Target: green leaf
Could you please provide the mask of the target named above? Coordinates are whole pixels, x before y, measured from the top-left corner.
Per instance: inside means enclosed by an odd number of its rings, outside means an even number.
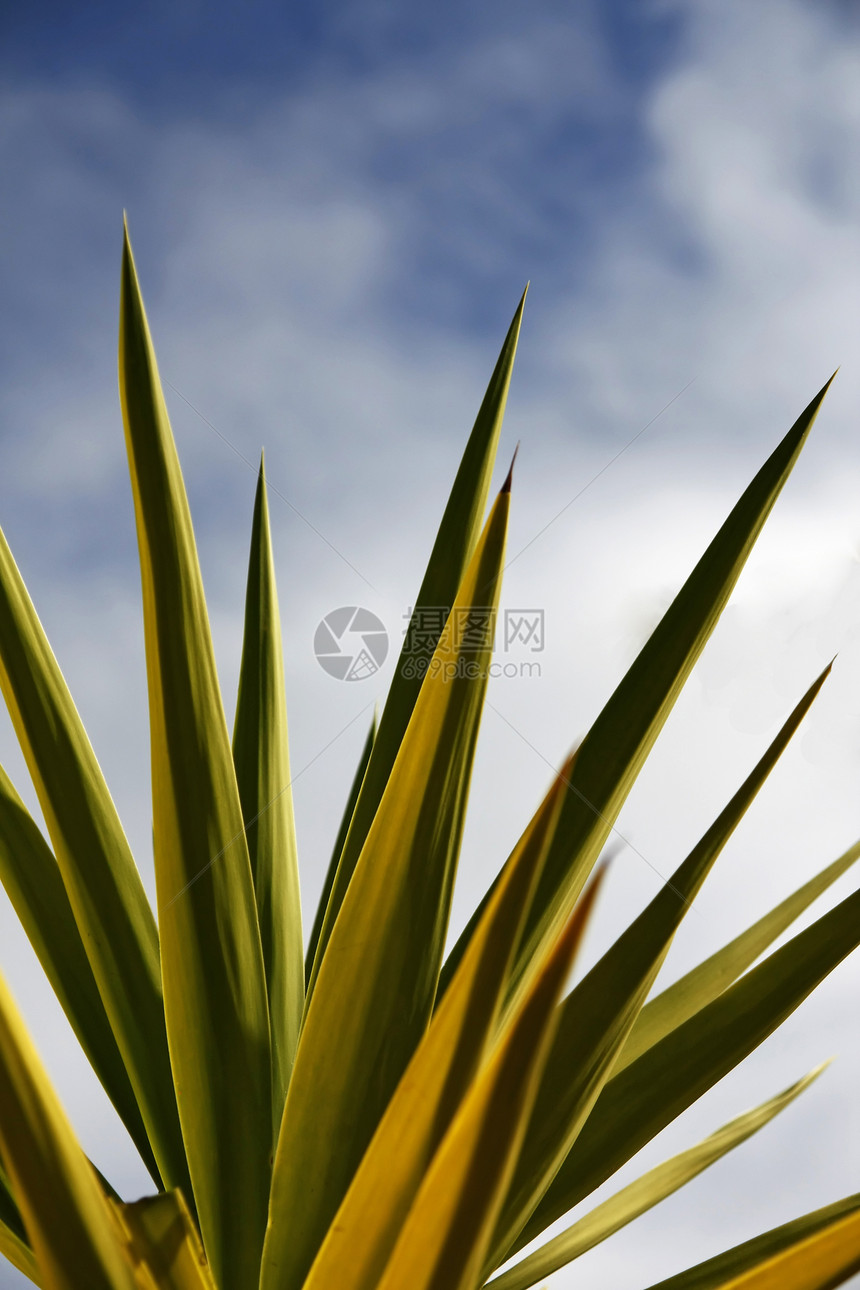
[[[367,835],[387,784],[421,687],[422,680],[439,640],[443,624],[433,620],[452,606],[477,544],[486,508],[527,292],[526,288],[513,318],[465,450],[446,507],[407,631],[330,895],[309,980],[308,999],[313,991],[323,954]]]
[[[849,869],[860,856],[860,842],[858,842],[745,931],[647,1003],[638,1017],[613,1069],[616,1075],[656,1042],[703,1008],[735,981],[805,910],[820,895]]]
[[[256,1283],[266,1219],[272,1133],[271,1058],[265,976],[251,870],[228,731],[222,705],[189,510],[127,235],[123,259],[120,334],[120,387],[140,552],[149,694],[153,793],[153,832],[166,1018],[181,1122],[205,1248],[220,1290],[245,1290]]]
[[[264,471],[262,459],[254,510],[252,543],[247,584],[243,647],[233,739],[233,755],[253,877],[267,984],[272,1048],[273,1125],[279,1125],[297,1041],[304,1002],[304,972],[298,861],[290,773],[282,639],[272,552]]]
[[[216,1290],[200,1240],[181,1193],[174,1191],[128,1204],[119,1203],[114,1206],[116,1220],[127,1242],[128,1256],[142,1285],[157,1290]]]
[[[829,381],[802,414],[745,491],[586,736],[579,751],[561,825],[531,911],[511,986],[513,994],[532,957],[565,919],[609,835],[623,803],[693,667],[716,624],[765,521],[793,467],[829,386]],[[440,990],[444,990],[475,924],[472,919],[457,944],[442,974]]]
[[[40,1284],[39,1274],[20,1213],[13,1196],[11,1184],[4,1170],[0,1165],[0,1254],[4,1255],[15,1267],[36,1284]]]
[[[602,875],[602,869],[584,894],[569,923],[534,976],[517,1012],[510,1017],[492,1052],[477,1075],[438,1150],[404,1224],[386,1270],[378,1284],[380,1290],[472,1290],[476,1286],[497,1215],[520,1148],[552,1034],[557,1003],[587,922]]]
[[[719,1290],[731,1283],[731,1279],[757,1266],[767,1259],[820,1232],[831,1229],[834,1224],[843,1218],[860,1212],[860,1193],[857,1193],[758,1236],[679,1274],[652,1286],[649,1290]]]
[[[79,1145],[41,1065],[4,982],[0,981],[0,1149],[39,1270],[39,1281],[49,1290],[138,1290],[115,1227],[111,1211],[96,1176]]]
[[[276,1153],[261,1290],[299,1290],[388,1102],[428,1023],[436,989],[476,740],[489,667],[509,505],[508,482],[492,510],[438,646],[324,956],[301,1035]]]
[[[772,954],[692,1018],[674,1030],[607,1083],[583,1129],[548,1191],[510,1250],[509,1257],[594,1190],[685,1109],[755,1049],[860,942],[860,892],[855,892]]]
[[[157,1186],[162,1184],[135,1096],[96,984],[55,857],[2,767],[0,767],[0,879],[59,1001],[91,1065],[132,1138]]]
[[[306,983],[310,979],[320,934],[343,847],[354,812],[377,732],[377,718],[375,713],[365,741],[343,814],[318,903],[305,959],[305,971]]]
[[[524,1146],[493,1244],[495,1266],[499,1265],[555,1175],[586,1120],[668,952],[675,933],[716,860],[805,715],[829,673],[829,666],[806,692],[744,783],[668,882],[565,1000]]]
[[[389,1104],[303,1286],[303,1290],[375,1290],[427,1168],[485,1054],[504,995],[507,974],[528,903],[557,820],[566,781],[566,766],[535,813],[468,949],[442,1006],[437,1010]]]
[[[723,1283],[724,1290],[833,1290],[860,1270],[860,1215],[853,1214],[844,1217],[771,1257],[764,1262]]]
[[[693,1147],[660,1164],[604,1202],[518,1264],[489,1283],[489,1290],[526,1290],[598,1244],[672,1194],[767,1124],[815,1080],[825,1067],[820,1065],[808,1075],[758,1107],[737,1117]]]
[[[39,800],[74,919],[135,1096],[161,1177],[168,1185],[189,1184],[171,1073],[165,1029],[157,927],[103,775],[62,675],[5,540],[0,533],[0,685]]]

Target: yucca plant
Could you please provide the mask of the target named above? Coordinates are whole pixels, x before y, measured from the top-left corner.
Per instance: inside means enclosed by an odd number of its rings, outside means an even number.
[[[190,516],[127,235],[122,266],[119,378],[140,551],[151,729],[153,840],[158,903],[157,924],[96,759],[6,543],[0,544],[0,682],[45,817],[46,839],[4,773],[0,779],[0,876],[78,1039],[152,1176],[154,1196],[125,1204],[82,1152],[5,987],[0,995],[0,1250],[44,1290],[526,1290],[651,1207],[765,1125],[815,1079],[815,1071],[623,1189],[507,1270],[499,1271],[765,1039],[860,941],[860,892],[850,896],[774,952],[771,944],[860,854],[859,843],[717,953],[655,997],[651,991],[675,933],[712,865],[815,698],[828,670],[815,680],[729,803],[659,893],[569,994],[565,984],[601,881],[600,857],[622,804],[715,623],[806,438],[827,387],[816,396],[754,478],[579,747],[570,755],[450,955],[442,954],[492,642],[492,610],[498,603],[511,484],[510,474],[483,522],[522,313],[520,302],[465,451],[420,591],[387,702],[362,754],[307,947],[302,940],[279,619],[262,466],[255,501],[239,689],[231,742],[219,689]],[[663,1290],[824,1290],[860,1269],[860,1195],[837,1201],[662,1283]],[[415,627],[425,606],[453,607],[438,636]]]

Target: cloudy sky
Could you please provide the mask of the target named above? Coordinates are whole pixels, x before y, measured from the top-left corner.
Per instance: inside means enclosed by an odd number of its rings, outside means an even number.
[[[116,387],[116,330],[122,209],[126,210],[194,515],[229,718],[232,712],[256,461],[265,447],[284,626],[296,803],[308,922],[374,701],[381,699],[462,447],[520,292],[531,284],[497,477],[520,440],[504,605],[544,611],[545,649],[511,651],[507,663],[539,662],[539,672],[491,682],[453,920],[456,931],[507,853],[570,744],[583,734],[749,478],[837,365],[842,366],[809,443],[721,622],[618,824],[624,840],[586,953],[593,959],[679,862],[753,765],[798,697],[835,653],[836,668],[802,731],[711,876],[667,966],[667,980],[740,930],[860,836],[860,368],[857,363],[860,286],[860,24],[851,0],[663,0],[581,3],[445,0],[421,7],[376,0],[207,5],[191,0],[124,5],[6,5],[0,24],[0,406],[0,519],[73,690],[151,890],[149,770],[136,546]],[[553,1289],[635,1290],[761,1230],[860,1188],[860,1042],[855,1021],[860,962],[846,963],[771,1041],[644,1151],[625,1181],[837,1054],[833,1069],[775,1124],[674,1199],[550,1282]],[[87,1149],[129,1198],[145,1188],[142,1175],[4,900],[0,909],[0,963]],[[316,623],[338,605],[362,605],[382,618],[393,648],[380,674],[349,685],[326,675],[312,654]],[[31,805],[26,772],[3,713],[0,758]],[[0,1288],[26,1284],[4,1268]]]

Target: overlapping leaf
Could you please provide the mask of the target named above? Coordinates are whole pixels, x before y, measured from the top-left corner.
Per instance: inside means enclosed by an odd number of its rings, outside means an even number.
[[[180,1192],[168,1192],[130,1204],[114,1204],[114,1214],[125,1241],[127,1258],[133,1268],[141,1290],[216,1290],[198,1234]]]
[[[643,1008],[613,1068],[615,1076],[655,1043],[698,1012],[729,986],[833,883],[846,873],[860,856],[860,842],[858,842],[737,937],[659,994]]]
[[[526,296],[524,292],[512,321],[466,447],[446,507],[407,631],[363,781],[333,882],[316,949],[316,962],[309,975],[309,993],[313,990],[322,957],[371,824],[385,789],[420,690],[423,676],[438,643],[445,614],[453,604],[476,547],[483,522],[509,388]]]
[[[512,1255],[604,1182],[648,1141],[760,1044],[860,942],[860,892],[855,892],[774,952],[700,1012],[658,1042],[606,1084],[583,1129],[540,1204],[508,1253]]]
[[[505,1026],[494,1049],[476,1077],[437,1152],[405,1222],[391,1257],[377,1290],[474,1290],[527,1124],[542,1065],[551,1041],[556,1006],[586,924],[603,872],[599,871],[559,938],[532,979],[524,998]]]
[[[451,986],[397,1088],[322,1245],[302,1290],[374,1290],[427,1168],[478,1067],[493,1031],[506,984],[507,972],[533,887],[557,821],[570,767],[566,765],[534,815],[468,949]]]
[[[657,895],[565,1000],[524,1147],[492,1246],[497,1267],[548,1186],[586,1120],[667,954],[672,938],[710,870],[814,700],[829,672],[829,666],[803,696],[761,759],[717,819]]]
[[[494,1290],[526,1290],[580,1256],[659,1203],[761,1129],[786,1107],[818,1077],[824,1067],[818,1067],[808,1075],[760,1106],[734,1119],[701,1142],[655,1167],[611,1197],[515,1266],[488,1283]]]
[[[493,507],[425,679],[408,728],[326,950],[301,1035],[275,1159],[270,1218],[263,1263],[262,1290],[298,1290],[314,1258],[390,1098],[425,1029],[433,1005],[489,663],[509,505],[509,480]]]
[[[154,846],[167,1028],[183,1133],[204,1242],[220,1290],[245,1290],[256,1283],[266,1218],[272,1133],[271,1059],[265,973],[243,817],[218,683],[190,515],[127,236],[123,256],[120,337],[120,389],[137,523],[142,582],[151,728]]]
[[[0,1149],[38,1266],[40,1284],[50,1290],[139,1290],[127,1260],[106,1198],[94,1172],[79,1145],[34,1050],[4,982],[0,981]]]
[[[188,1176],[170,1070],[162,997],[158,934],[152,912],[105,781],[65,682],[4,537],[0,533],[0,684],[36,790],[75,922],[134,1093],[161,1176],[170,1185],[187,1185]],[[113,1090],[123,1099],[117,1081]]]
[[[532,908],[511,985],[514,992],[533,955],[565,918],[605,842],[626,797],[722,611],[764,523],[796,461],[830,383],[826,383],[749,485],[582,742],[560,828]],[[476,923],[472,920],[459,940],[443,972],[441,986],[443,990]]]
[[[89,1061],[130,1134],[158,1186],[160,1178],[129,1077],[116,1042],[75,920],[55,857],[6,774],[0,766],[0,879],[65,1013]]]
[[[348,830],[352,819],[377,732],[377,719],[375,713],[364,744],[348,796],[347,801],[335,841],[318,903],[305,957],[305,973],[306,981],[310,980],[318,942],[336,873]]]
[[[254,885],[268,994],[272,1049],[273,1133],[279,1125],[297,1041],[304,1003],[304,970],[298,865],[289,758],[282,639],[273,562],[263,462],[261,462],[254,512],[246,601],[243,646],[233,740],[233,754]]]
[[[762,1234],[704,1262],[652,1286],[649,1290],[723,1290],[736,1278],[814,1235],[833,1229],[842,1219],[860,1213],[860,1192]]]

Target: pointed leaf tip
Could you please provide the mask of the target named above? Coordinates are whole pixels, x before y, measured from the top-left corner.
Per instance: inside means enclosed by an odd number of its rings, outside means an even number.
[[[518,442],[515,448],[508,474],[504,482],[500,491],[502,493],[510,493],[511,489],[514,465],[518,454],[520,444]]]

